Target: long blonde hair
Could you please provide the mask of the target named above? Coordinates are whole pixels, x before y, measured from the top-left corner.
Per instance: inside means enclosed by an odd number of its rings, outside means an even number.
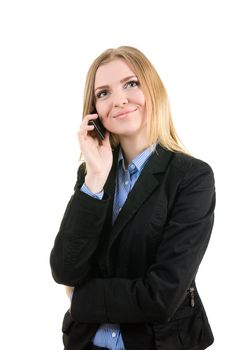
[[[190,155],[181,142],[174,127],[169,104],[168,96],[164,86],[157,72],[152,64],[142,52],[135,48],[130,46],[122,46],[115,48],[107,49],[96,58],[91,65],[88,71],[85,84],[83,108],[83,117],[95,110],[95,102],[94,87],[96,71],[102,65],[110,62],[116,59],[120,59],[124,60],[137,76],[142,90],[145,96],[147,116],[147,135],[148,145],[153,144],[157,139],[161,146],[173,152],[181,152]],[[119,143],[117,135],[111,133],[110,137],[111,146],[113,150]]]

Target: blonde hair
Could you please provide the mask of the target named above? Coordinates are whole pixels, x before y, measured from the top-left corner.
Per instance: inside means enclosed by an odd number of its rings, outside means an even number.
[[[148,145],[150,145],[157,141],[162,146],[168,150],[175,152],[180,152],[190,155],[181,142],[178,136],[174,126],[171,114],[168,97],[164,86],[157,72],[152,64],[142,52],[135,48],[130,46],[122,46],[115,48],[107,49],[94,60],[89,69],[87,74],[84,92],[83,117],[91,113],[95,110],[95,102],[94,87],[96,71],[102,65],[110,62],[116,59],[122,59],[133,71],[137,75],[140,85],[145,97],[147,116],[147,135]],[[119,143],[117,135],[111,133],[110,137],[111,146],[113,150]]]

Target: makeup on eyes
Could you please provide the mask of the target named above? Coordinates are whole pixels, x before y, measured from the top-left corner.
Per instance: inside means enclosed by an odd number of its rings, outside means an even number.
[[[130,80],[126,82],[125,86],[128,86],[130,84],[137,84],[134,86],[132,86],[132,88],[140,85],[139,81],[136,79],[138,78],[131,80]],[[108,92],[109,86],[105,86],[105,88],[97,93],[95,96],[96,98],[100,98],[102,97],[101,94],[106,93]],[[100,88],[95,89],[97,90]],[[105,97],[104,95],[103,97]]]

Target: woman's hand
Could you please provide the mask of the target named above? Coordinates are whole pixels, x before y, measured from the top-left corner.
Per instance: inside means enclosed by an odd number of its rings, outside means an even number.
[[[109,136],[110,136],[109,132],[106,129],[104,140],[99,141],[98,137],[91,133],[94,129],[94,125],[89,125],[89,120],[98,118],[98,114],[88,114],[82,121],[80,128],[77,134],[80,147],[82,153],[86,163],[87,172],[85,184],[94,192],[98,192],[102,190],[111,168],[112,167],[113,157]]]

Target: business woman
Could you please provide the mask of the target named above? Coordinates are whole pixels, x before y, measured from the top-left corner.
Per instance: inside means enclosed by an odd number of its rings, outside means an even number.
[[[152,64],[140,50],[127,46],[123,46],[116,49],[108,49],[95,59],[87,75],[84,97],[83,119],[78,132],[78,140],[83,160],[79,168],[73,194],[68,204],[52,249],[50,259],[52,274],[56,282],[70,287],[71,305],[63,320],[63,341],[66,350],[110,349],[115,350],[201,350],[211,345],[214,339],[195,281],[197,272],[208,245],[213,225],[215,202],[214,172],[207,163],[190,155],[180,143],[172,121],[167,94],[161,80]],[[90,121],[99,118],[106,130],[104,140],[100,138]]]

